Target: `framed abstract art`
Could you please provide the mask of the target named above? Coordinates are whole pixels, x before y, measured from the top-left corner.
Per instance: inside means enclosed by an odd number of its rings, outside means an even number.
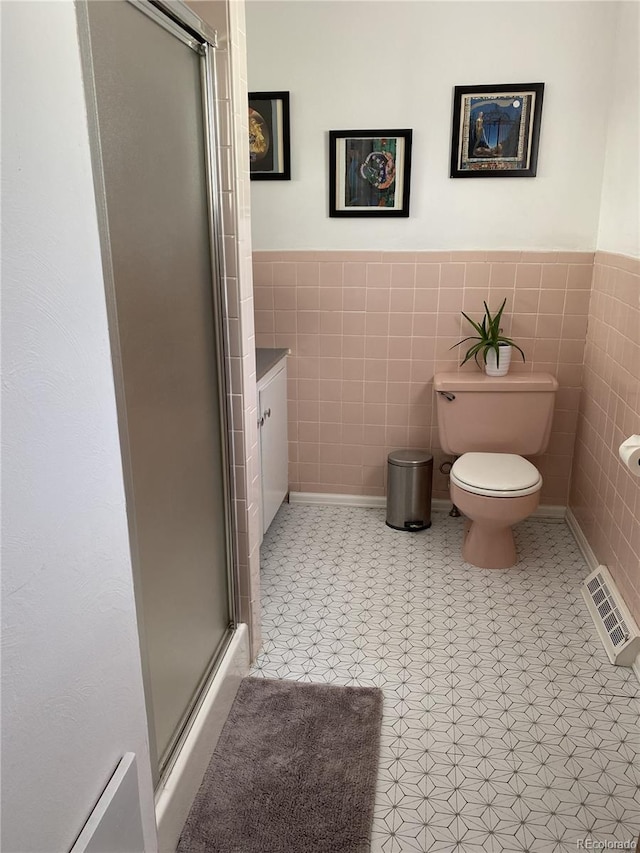
[[[412,129],[396,130],[350,130],[330,131],[329,169],[330,173],[329,200],[329,217],[409,217]]]

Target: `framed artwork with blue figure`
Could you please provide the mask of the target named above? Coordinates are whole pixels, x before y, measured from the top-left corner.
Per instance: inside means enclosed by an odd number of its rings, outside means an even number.
[[[456,86],[454,92],[450,177],[536,177],[544,83],[524,84],[504,84],[485,86]]]
[[[409,128],[397,130],[366,130],[330,131],[329,165],[330,169],[329,206],[329,217],[409,217],[409,205],[412,132]]]

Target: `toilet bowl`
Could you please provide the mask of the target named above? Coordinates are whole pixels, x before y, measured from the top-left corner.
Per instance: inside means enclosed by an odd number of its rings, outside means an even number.
[[[543,478],[534,465],[519,455],[507,453],[468,452],[458,458],[451,469],[450,476],[451,499],[469,521],[465,535],[462,556],[465,561],[478,567],[492,569],[504,569],[513,566],[517,560],[512,526],[528,517],[538,507]]]

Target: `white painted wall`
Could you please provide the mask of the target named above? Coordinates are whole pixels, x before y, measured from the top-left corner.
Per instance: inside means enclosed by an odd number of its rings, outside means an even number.
[[[640,257],[640,4],[635,1],[620,3],[615,41],[610,104],[607,125],[606,149],[601,209],[597,249]]]
[[[3,3],[3,378],[3,469],[2,850],[6,853],[51,853],[68,850],[124,752],[137,754],[146,851],[156,851],[153,797],[115,403],[84,100],[73,2]]]
[[[291,94],[292,181],[252,183],[253,246],[255,250],[296,249],[408,250],[469,249],[544,249],[593,250],[596,245],[604,154],[606,106],[611,96],[611,62],[617,5],[606,2],[466,2],[315,0],[248,0],[247,33],[250,90],[289,90]],[[545,82],[538,174],[535,179],[449,179],[449,168],[453,87],[470,83]],[[403,221],[328,218],[328,130],[413,127],[414,139],[410,218]]]

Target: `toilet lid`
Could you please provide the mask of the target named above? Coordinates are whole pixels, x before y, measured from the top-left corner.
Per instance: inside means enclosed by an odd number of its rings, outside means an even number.
[[[519,455],[502,453],[468,452],[458,458],[451,469],[451,480],[466,491],[485,495],[511,497],[527,495],[539,490],[542,484],[542,477],[534,465]]]

